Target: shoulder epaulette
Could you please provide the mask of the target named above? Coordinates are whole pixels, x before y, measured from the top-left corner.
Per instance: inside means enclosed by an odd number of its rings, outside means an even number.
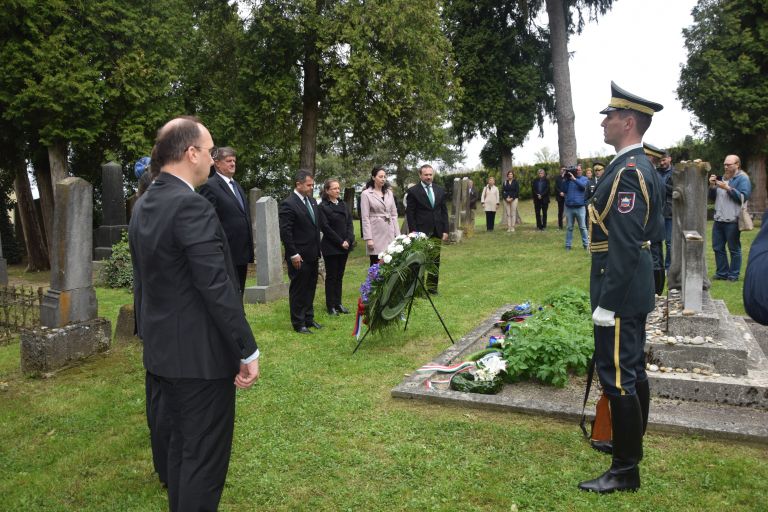
[[[634,170],[635,166],[636,168],[635,158],[633,155],[631,158],[630,156],[626,164],[626,168],[627,168],[630,170]]]

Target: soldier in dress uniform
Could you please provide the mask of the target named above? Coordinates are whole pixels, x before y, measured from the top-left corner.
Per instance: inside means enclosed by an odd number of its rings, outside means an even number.
[[[616,149],[617,155],[607,167],[588,206],[592,260],[590,292],[593,313],[595,348],[595,366],[604,391],[610,402],[613,444],[611,468],[599,477],[579,484],[581,490],[605,493],[620,490],[635,490],[640,487],[639,464],[642,457],[642,439],[647,422],[650,394],[645,367],[644,352],[646,316],[655,306],[653,268],[649,241],[663,238],[664,227],[662,214],[663,192],[653,167],[643,152],[642,137],[650,125],[653,113],[662,110],[662,106],[629,93],[611,82],[612,97],[609,106],[600,112],[606,116],[602,123],[605,141]]]
[[[646,142],[643,142],[643,149],[646,155],[653,166],[655,168],[659,167],[661,158],[665,157],[664,156],[665,152],[654,145]]]
[[[665,236],[657,240],[651,240],[651,252],[653,261],[655,293],[660,296],[663,291],[666,277],[662,246],[666,238],[666,230]],[[657,169],[657,175],[661,186],[665,186],[666,184],[659,173],[661,163],[661,159],[665,157],[666,152],[650,143],[644,142],[643,148],[646,155],[655,169]],[[662,213],[664,209],[662,206]]]

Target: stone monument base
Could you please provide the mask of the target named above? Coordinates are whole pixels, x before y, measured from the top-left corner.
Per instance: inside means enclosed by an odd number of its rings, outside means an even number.
[[[122,233],[128,229],[128,225],[104,225],[94,230],[94,260],[100,260],[109,259],[112,252],[112,246],[116,243],[120,241],[122,237]]]
[[[268,286],[254,286],[246,287],[244,291],[244,302],[248,304],[261,303],[269,303],[283,298],[288,297],[289,287],[289,283],[281,283]]]
[[[96,317],[98,312],[98,304],[93,286],[69,290],[60,290],[50,289],[44,294],[41,305],[40,314],[41,325],[49,327],[61,327],[74,322],[82,322]]]
[[[111,322],[103,318],[95,319],[58,328],[44,328],[22,331],[20,345],[22,372],[27,375],[34,375],[59,369],[99,352],[109,349],[111,334]]]

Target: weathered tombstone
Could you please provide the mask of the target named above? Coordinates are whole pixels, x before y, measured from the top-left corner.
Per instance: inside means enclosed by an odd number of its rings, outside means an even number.
[[[120,241],[123,231],[127,230],[126,219],[126,207],[123,189],[123,176],[121,167],[116,161],[102,165],[102,225],[96,230],[94,256],[94,260],[104,260],[110,257],[114,243]]]
[[[469,178],[465,176],[462,180],[462,184],[461,221],[460,226],[465,236],[471,236],[474,232],[474,212],[471,208],[469,189]]]
[[[254,252],[254,262],[257,267],[258,265],[258,260],[256,254],[256,243],[261,230],[258,227],[258,223],[254,222],[256,215],[256,204],[263,195],[263,191],[256,187],[249,190],[249,206],[252,225],[251,227],[252,231],[253,246],[252,249]]]
[[[670,268],[668,274],[668,289],[678,289],[682,288],[683,271],[682,267],[684,231],[696,231],[701,237],[702,246],[706,247],[707,219],[706,221],[708,178],[711,166],[707,163],[697,163],[692,162],[677,164],[673,172],[673,207],[672,250]],[[710,283],[707,274],[706,263],[702,250],[702,258],[701,267],[703,274],[702,289],[709,289]]]
[[[457,177],[453,182],[453,197],[451,211],[449,221],[450,239],[455,243],[460,242],[462,237],[461,222],[462,199],[463,201],[461,179]]]
[[[0,238],[0,286],[7,286],[8,282],[7,265],[7,261],[3,256],[2,245],[2,241]]]
[[[706,271],[705,266],[703,238],[697,231],[684,231],[682,241],[682,300],[684,309],[696,312],[701,312],[703,305],[703,282]]]
[[[252,220],[254,227],[254,244],[256,248],[256,261],[258,262],[256,270],[257,286],[245,287],[244,296],[245,303],[268,303],[286,297],[288,293],[288,283],[283,282],[283,266],[278,216],[278,206],[276,200],[271,197],[263,197],[256,201]],[[255,235],[258,227],[258,236]]]
[[[135,317],[133,304],[125,304],[120,308],[116,325],[114,338],[115,342],[120,342],[139,341],[139,339],[135,333]]]
[[[70,177],[60,181],[56,185],[54,220],[51,260],[51,285],[48,291],[44,294],[40,308],[41,329],[24,331],[21,337],[21,365],[23,373],[32,374],[51,371],[110,347],[111,327],[109,320],[97,317],[98,304],[92,282],[92,264],[91,253],[93,244],[91,227],[92,221],[92,185],[79,178]]]

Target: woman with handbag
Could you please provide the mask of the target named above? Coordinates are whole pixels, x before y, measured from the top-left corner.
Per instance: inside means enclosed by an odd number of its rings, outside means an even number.
[[[712,246],[715,254],[716,272],[712,279],[719,280],[738,281],[741,267],[741,251],[739,217],[747,213],[746,208],[747,202],[751,194],[751,184],[748,176],[740,167],[740,158],[736,155],[728,155],[724,161],[724,175],[720,178],[712,173],[709,179],[709,198],[715,201],[715,210],[712,237]],[[726,244],[730,255],[730,263],[726,251]]]

